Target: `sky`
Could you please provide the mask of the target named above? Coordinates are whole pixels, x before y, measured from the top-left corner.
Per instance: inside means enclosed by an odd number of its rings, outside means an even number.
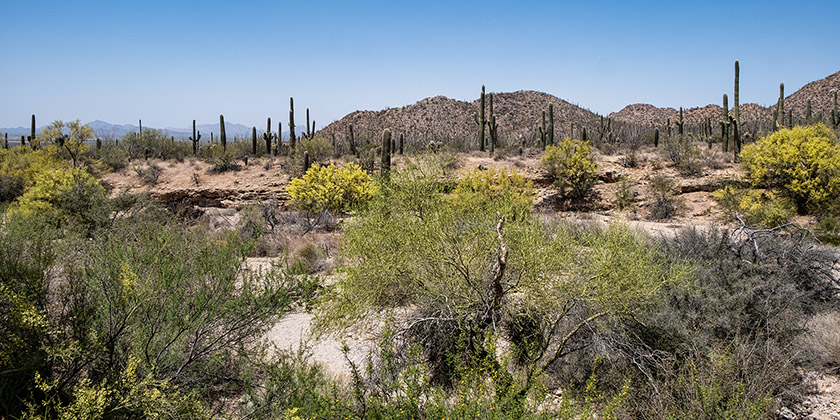
[[[740,103],[775,104],[779,82],[785,82],[786,94],[840,70],[839,0],[785,2],[769,1],[494,1],[253,1],[45,1],[0,0],[3,23],[0,27],[0,127],[27,126],[34,112],[40,126],[54,120],[98,120],[160,128],[217,122],[220,113],[227,121],[264,128],[266,116],[287,123],[290,97],[295,99],[296,121],[300,127],[308,107],[319,128],[356,110],[374,110],[409,105],[427,97],[442,95],[459,100],[475,100],[484,84],[489,92],[540,90],[604,115],[634,103],[651,103],[658,106],[691,107],[721,102],[722,93],[733,93],[734,60],[740,60]]]

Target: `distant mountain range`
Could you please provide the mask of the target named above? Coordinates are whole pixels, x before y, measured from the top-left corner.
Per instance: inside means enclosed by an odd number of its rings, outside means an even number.
[[[139,126],[130,124],[118,125],[99,120],[88,123],[98,138],[119,138],[129,133],[139,131]],[[250,137],[252,133],[252,128],[241,124],[225,122],[226,135],[233,138],[238,137]],[[196,126],[196,130],[200,132],[202,142],[209,141],[211,132],[217,137],[220,131],[219,124],[202,124]],[[192,127],[182,128],[169,127],[161,129],[166,135],[174,137],[177,139],[189,139],[192,135]],[[7,132],[10,140],[18,138],[22,135],[28,136],[30,133],[30,127],[16,127],[12,128],[0,128],[0,135]],[[36,133],[39,133],[46,125],[36,126]],[[258,134],[262,134],[265,130],[257,129]],[[148,127],[144,125],[143,130],[156,127]],[[288,137],[288,131],[284,131],[284,136]]]

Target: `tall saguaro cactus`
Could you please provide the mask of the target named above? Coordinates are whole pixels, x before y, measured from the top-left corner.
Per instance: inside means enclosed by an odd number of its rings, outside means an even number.
[[[723,95],[723,103],[721,125],[721,136],[723,152],[728,152],[729,134],[729,119],[728,100],[728,96],[725,92]]]
[[[832,112],[832,123],[835,129],[837,129],[840,125],[840,109],[838,109],[838,107],[837,92],[835,90],[834,95],[834,106]]]
[[[220,114],[220,140],[224,151],[226,152],[226,135],[224,118],[223,114]]]
[[[554,145],[554,119],[553,104],[549,104],[548,112],[549,120],[547,142],[550,145]]]
[[[734,103],[733,114],[736,125],[740,126],[739,96],[739,79],[740,69],[739,62],[737,59],[735,62],[735,69],[734,88],[733,97]]]
[[[352,154],[358,157],[360,157],[360,156],[357,149],[356,150],[354,134],[353,125],[351,122],[348,126],[347,140],[348,140],[349,145],[351,153]]]
[[[498,140],[498,126],[495,117],[493,107],[493,97],[492,92],[489,96],[489,117],[488,126],[490,138],[490,152],[491,154],[495,152],[495,148]]]
[[[774,131],[778,131],[782,127],[784,126],[784,83],[780,83],[780,94],[776,111],[776,122],[774,125]]]
[[[193,154],[196,155],[197,153],[199,140],[200,138],[200,132],[196,132],[196,120],[192,120],[192,133],[193,133],[192,137],[190,137],[193,147]]]
[[[252,128],[252,155],[256,156],[257,152],[257,135],[256,128],[254,125]]]
[[[386,179],[388,178],[390,173],[391,155],[390,151],[391,145],[391,133],[390,129],[385,129],[382,134],[381,155],[381,175]]]
[[[680,107],[679,116],[679,120],[678,131],[680,136],[684,136],[684,122],[683,107]]]
[[[479,112],[479,116],[475,118],[478,126],[479,148],[481,152],[485,151],[485,127],[486,123],[485,116],[485,86],[482,84],[480,99]]]
[[[263,135],[263,138],[265,142],[266,148],[266,155],[270,155],[271,153],[271,145],[273,137],[273,135],[271,132],[271,119],[269,116],[267,119],[267,127],[266,131]]]
[[[310,126],[310,112],[309,108],[306,108],[306,136],[304,136],[308,139],[312,139],[312,130]]]
[[[295,128],[294,119],[294,104],[293,97],[290,97],[290,101],[289,124],[290,135],[289,144],[289,153],[293,154],[295,148],[296,142]]]
[[[36,119],[35,114],[32,114],[31,119],[31,133],[29,138],[30,146],[35,147],[36,131]]]

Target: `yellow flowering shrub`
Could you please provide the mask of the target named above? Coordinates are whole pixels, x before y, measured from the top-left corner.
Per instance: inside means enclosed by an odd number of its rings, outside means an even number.
[[[328,166],[312,165],[301,178],[293,178],[287,189],[293,207],[304,212],[317,213],[326,210],[333,212],[345,212],[365,204],[377,193],[378,189],[367,173],[354,163],[349,163],[338,169],[334,164]]]
[[[732,213],[736,212],[745,217],[745,221],[751,225],[767,228],[778,226],[788,222],[796,212],[796,207],[791,200],[770,190],[743,190],[730,185],[715,191],[711,194],[727,212]]]
[[[56,223],[61,223],[69,220],[92,226],[107,218],[107,198],[104,188],[95,178],[83,169],[79,168],[66,168],[62,169],[48,169],[34,175],[34,183],[13,205],[9,210],[10,214],[26,217],[43,216]]]
[[[540,162],[541,166],[555,182],[562,194],[575,198],[579,198],[587,195],[595,184],[596,164],[592,157],[592,147],[588,141],[566,138],[557,145],[548,145]]]
[[[836,199],[840,190],[840,146],[836,135],[822,123],[809,126],[797,126],[791,129],[784,129],[763,138],[756,143],[745,146],[740,156],[746,169],[755,185],[771,188],[781,188],[795,203],[800,212],[818,209]]]

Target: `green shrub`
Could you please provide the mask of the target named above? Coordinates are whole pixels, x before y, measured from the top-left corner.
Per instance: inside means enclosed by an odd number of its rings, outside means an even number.
[[[662,175],[657,175],[650,179],[649,188],[651,196],[649,207],[649,215],[652,220],[666,220],[674,217],[677,213],[679,208],[680,202],[675,195],[677,185],[675,179]]]
[[[767,190],[741,190],[729,185],[712,193],[713,197],[718,200],[722,207],[730,213],[738,213],[745,217],[745,222],[752,226],[770,228],[782,225],[790,221],[797,211],[794,204],[787,198]]]
[[[192,154],[192,147],[188,142],[175,140],[160,130],[156,129],[146,129],[140,134],[132,132],[122,137],[120,144],[127,153],[131,159],[146,158],[171,159],[181,159]]]
[[[821,123],[810,126],[797,126],[791,129],[783,129],[759,140],[757,143],[745,146],[740,156],[753,182],[758,186],[769,188],[779,188],[794,201],[800,213],[818,210],[834,201],[840,193],[840,147],[836,134]]]
[[[12,215],[27,217],[45,217],[58,226],[69,224],[80,223],[83,227],[92,228],[102,224],[107,220],[109,213],[106,193],[100,182],[83,169],[77,168],[68,168],[64,169],[49,169],[35,176],[34,182],[9,210]]]
[[[112,141],[107,141],[99,148],[93,148],[88,152],[90,156],[101,164],[97,169],[108,171],[117,171],[126,167],[129,160],[129,155],[124,149]]]
[[[541,166],[555,182],[562,194],[574,198],[580,198],[586,196],[594,186],[597,180],[595,177],[596,165],[592,157],[592,147],[589,142],[566,138],[556,146],[552,145],[547,146],[540,162]]]
[[[632,179],[627,175],[622,175],[620,178],[616,188],[614,203],[619,210],[624,210],[633,206],[635,199],[632,189]]]
[[[202,150],[202,156],[206,162],[212,165],[211,171],[216,173],[239,170],[240,166],[237,162],[241,157],[234,154],[236,149],[232,148],[225,150],[220,143],[214,141]]]
[[[324,211],[337,212],[344,212],[364,206],[377,192],[377,187],[371,180],[369,175],[356,164],[349,163],[338,169],[334,164],[327,166],[314,165],[300,178],[293,178],[287,188],[292,206],[298,210],[312,214],[316,214]]]
[[[320,164],[322,165],[329,159],[333,152],[333,148],[331,142],[319,137],[316,137],[311,139],[303,138],[296,145],[294,155],[294,170],[298,170],[302,173],[304,157],[304,152],[308,152],[310,161],[310,164]]]
[[[455,205],[461,205],[477,211],[488,211],[492,214],[499,212],[519,218],[527,216],[533,205],[533,185],[515,170],[509,171],[491,168],[484,170],[476,169],[466,172],[457,182],[451,197]],[[501,205],[510,205],[505,208]]]

